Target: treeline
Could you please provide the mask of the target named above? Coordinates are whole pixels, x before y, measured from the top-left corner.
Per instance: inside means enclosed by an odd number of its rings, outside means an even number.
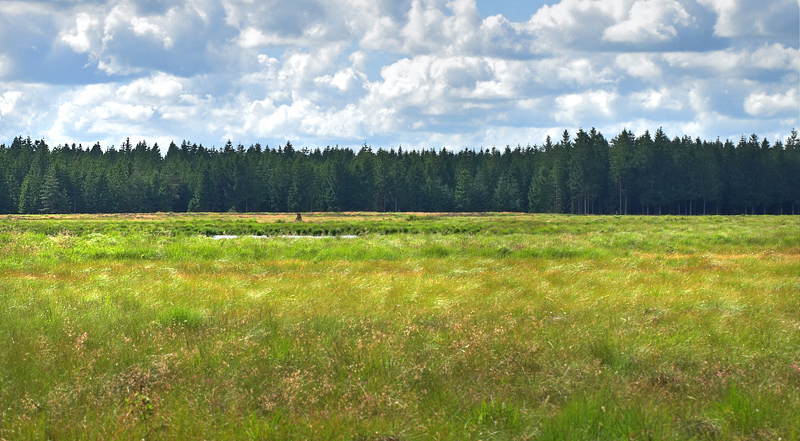
[[[796,131],[783,143],[742,137],[738,143],[675,137],[671,140],[662,130],[637,136],[626,130],[609,141],[600,132],[579,130],[573,139],[566,130],[558,143],[548,137],[544,145],[476,151],[373,149],[365,145],[357,151],[348,148],[296,149],[289,142],[276,148],[227,144],[219,150],[188,142],[168,145],[165,156],[157,144],[150,146],[144,141],[103,150],[101,146],[61,145],[52,148],[43,140],[15,138],[10,145],[0,144],[0,213],[94,213],[171,211],[248,212],[357,211],[513,211],[588,214],[794,214],[800,212],[800,140]]]

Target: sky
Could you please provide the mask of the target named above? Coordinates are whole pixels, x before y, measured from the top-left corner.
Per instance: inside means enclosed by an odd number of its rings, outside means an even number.
[[[47,140],[49,144],[119,145],[126,139],[164,145],[185,140],[218,148],[226,142],[276,147],[290,141],[297,147],[358,147],[366,143],[375,148],[454,149],[541,145],[548,135],[559,140],[563,131],[598,128],[609,140],[625,128],[638,135],[661,127],[668,136],[733,139],[755,134],[773,141],[785,138],[794,127],[800,129],[800,0],[501,0],[114,0],[0,0],[0,143],[10,143],[16,135]]]

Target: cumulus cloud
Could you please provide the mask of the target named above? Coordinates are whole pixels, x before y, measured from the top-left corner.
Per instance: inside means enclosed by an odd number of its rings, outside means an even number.
[[[626,5],[616,1],[578,0],[562,0],[561,2],[551,5],[545,5],[535,13],[525,25],[526,29],[537,36],[536,42],[534,44],[539,51],[547,51],[554,47],[561,47],[572,44],[577,41],[591,44],[592,40],[601,36],[604,30],[616,22],[615,17],[621,20],[626,12]]]
[[[618,54],[614,59],[616,67],[622,70],[630,76],[644,79],[652,81],[656,80],[661,76],[662,72],[661,68],[653,59],[653,54],[633,53],[626,53],[624,54]]]
[[[603,90],[598,90],[577,94],[570,94],[557,97],[555,101],[557,106],[554,115],[556,121],[573,126],[578,125],[582,125],[582,121],[603,121],[612,116],[614,102],[618,97],[617,93]]]
[[[36,84],[28,84],[0,82],[0,143],[6,142],[16,136],[30,136],[35,139],[41,138],[43,134],[41,127],[41,122],[49,118],[48,104],[53,95],[58,95],[61,87],[49,87]]]
[[[59,23],[64,23],[54,43],[63,45],[77,53],[86,54],[88,62],[108,76],[125,76],[133,74],[147,74],[148,69],[175,73],[188,69],[192,72],[211,69],[209,56],[214,56],[224,60],[222,47],[228,45],[234,31],[225,26],[219,13],[223,5],[197,0],[161,8],[153,7],[150,3],[131,0],[120,0],[115,2],[95,4],[89,3],[80,3],[57,15]],[[71,21],[61,18],[73,14]],[[218,66],[227,66],[225,62]]]
[[[663,127],[695,130],[694,135],[716,137],[726,124],[775,128],[796,121],[800,59],[796,41],[798,14],[796,0],[779,0],[767,5],[744,0],[563,0],[540,8],[525,21],[513,21],[499,14],[481,16],[475,0],[266,0],[189,0],[185,2],[156,2],[144,0],[80,1],[69,2],[0,2],[0,80],[0,135],[27,130],[52,135],[58,139],[117,140],[130,136],[192,138],[216,145],[226,140],[276,142],[287,139],[312,145],[378,143],[421,147],[441,143],[455,148],[491,144],[541,142],[537,137],[583,126],[611,130]]]
[[[561,65],[558,70],[558,74],[557,78],[562,82],[584,85],[610,82],[610,70],[606,69],[597,72],[590,61],[584,58],[569,60],[562,60]]]
[[[760,93],[755,93],[748,95],[744,102],[744,109],[749,114],[756,117],[767,117],[779,114],[792,112],[796,114],[800,103],[798,96],[798,90],[795,88],[783,93],[774,94]]]
[[[0,116],[5,116],[13,111],[17,101],[21,97],[22,93],[18,91],[8,91],[0,94]]]
[[[715,71],[721,73],[739,75],[755,70],[800,71],[800,54],[797,49],[787,47],[779,43],[775,43],[771,45],[766,45],[754,50],[746,48],[731,48],[724,50],[706,52],[703,56],[690,52],[676,52],[663,54],[663,59],[671,66],[683,69],[695,69]]]
[[[702,4],[717,13],[717,20],[714,26],[714,31],[716,35],[724,37],[763,36],[780,36],[797,38],[799,20],[798,15],[798,4],[796,0],[775,0],[767,2],[756,0],[697,0]]]
[[[74,29],[63,30],[60,35],[60,39],[72,49],[76,52],[89,52],[93,45],[93,40],[96,38],[94,34],[99,23],[97,19],[86,13],[81,12],[77,14],[75,21],[76,23]]]
[[[0,54],[0,79],[7,75],[11,71],[12,67],[12,62],[10,58],[6,55]]]
[[[167,31],[157,24],[152,22],[146,18],[138,17],[131,18],[131,26],[135,35],[140,36],[148,36],[162,43],[165,49],[170,49],[173,45],[173,41]]]
[[[669,90],[663,88],[658,90],[652,89],[631,94],[633,104],[643,110],[650,111],[669,110],[678,111],[684,108],[683,104],[679,99],[675,97],[675,91]]]
[[[120,86],[115,93],[128,101],[154,99],[160,99],[173,98],[179,95],[182,91],[183,87],[179,79],[169,75],[163,74],[158,74],[153,77],[136,80],[129,84]]]
[[[341,70],[332,75],[326,75],[319,77],[314,80],[317,84],[329,86],[336,89],[341,92],[346,92],[355,90],[363,86],[366,81],[366,76],[361,72],[353,68],[346,68],[348,69]]]
[[[381,70],[383,81],[370,85],[371,100],[393,104],[398,110],[413,107],[423,114],[433,115],[454,114],[463,114],[465,110],[479,106],[481,101],[514,99],[518,95],[522,79],[516,75],[519,67],[517,63],[501,60],[467,56],[457,57],[436,57],[429,54],[408,59],[403,59]]]
[[[62,95],[62,103],[57,107],[55,119],[48,133],[57,139],[72,138],[77,137],[104,138],[125,133],[160,136],[159,131],[169,126],[169,122],[177,122],[186,127],[191,127],[193,118],[203,113],[203,106],[208,104],[208,100],[194,95],[185,90],[184,81],[180,78],[164,74],[157,74],[151,77],[142,78],[126,84],[117,84],[111,83],[82,86]]]
[[[640,43],[668,41],[676,37],[678,33],[678,28],[685,27],[691,23],[691,17],[680,3],[674,0],[637,0],[631,6],[626,19],[606,28],[603,34],[603,39],[614,42]]]

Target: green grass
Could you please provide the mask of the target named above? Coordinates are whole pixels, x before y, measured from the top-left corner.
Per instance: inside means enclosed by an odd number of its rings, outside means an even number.
[[[358,239],[207,238],[205,229],[245,235],[238,224],[274,225],[293,235],[301,227],[274,215],[251,219],[236,215],[162,215],[136,220],[123,216],[5,217],[0,227],[0,439],[328,439],[363,440],[472,439],[616,440],[620,439],[731,440],[800,438],[800,220],[796,217],[584,217],[544,215],[390,215],[385,214],[304,215],[309,231],[359,232]]]

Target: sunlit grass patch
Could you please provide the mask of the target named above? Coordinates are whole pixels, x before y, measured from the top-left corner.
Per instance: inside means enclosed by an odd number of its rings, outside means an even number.
[[[206,315],[201,311],[184,306],[174,306],[176,307],[171,307],[161,313],[159,316],[161,323],[168,325],[174,325],[191,329],[199,328],[203,323]]]

